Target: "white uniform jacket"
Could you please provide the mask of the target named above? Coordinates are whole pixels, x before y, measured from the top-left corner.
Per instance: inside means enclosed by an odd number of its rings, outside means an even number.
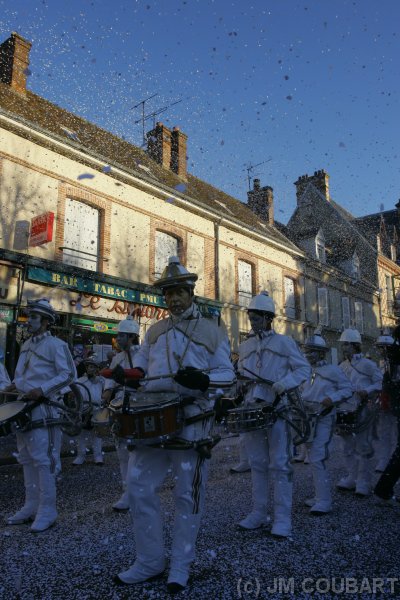
[[[135,357],[138,351],[140,346],[136,345],[130,347],[130,361],[127,351],[122,351],[114,356],[109,367],[111,370],[120,365],[124,369],[131,369],[135,364]],[[125,387],[119,384],[111,378],[105,380],[104,391],[108,390],[112,390],[117,387],[120,387],[116,394],[116,398],[121,399],[124,395]],[[129,387],[128,391],[132,391]]]
[[[68,391],[68,387],[76,378],[76,371],[73,359],[67,344],[63,341],[53,336],[49,331],[41,335],[31,337],[23,344],[17,365],[13,382],[18,390],[22,395],[35,388],[42,388],[43,396],[51,400],[60,400],[62,394]],[[32,411],[32,418],[51,417],[58,417],[59,410],[43,403]]]
[[[0,363],[0,390],[1,390],[8,386],[11,382],[6,369],[4,365]]]
[[[101,404],[101,398],[105,385],[105,379],[100,376],[95,376],[94,378],[90,378],[86,375],[85,375],[77,379],[77,384],[83,384],[79,386],[83,399],[84,405],[88,405],[90,401],[94,408],[98,408]]]
[[[146,392],[174,392],[181,396],[193,399],[191,404],[184,408],[185,417],[192,417],[213,408],[214,402],[213,396],[217,390],[228,389],[235,382],[235,374],[229,355],[229,347],[224,329],[213,320],[202,317],[195,304],[185,312],[183,319],[174,320],[170,317],[153,325],[146,334],[144,342],[135,358],[135,366],[143,369],[149,378],[164,375],[171,375],[143,383],[143,387]],[[189,366],[206,372],[210,379],[210,383],[208,391],[204,393],[199,390],[192,390],[182,386],[174,381],[173,377],[179,369]],[[212,422],[209,418],[207,422],[185,426],[180,437],[190,440],[199,439],[207,436]]]
[[[261,377],[275,382],[279,381],[283,383],[287,390],[297,387],[306,380],[310,378],[311,370],[309,363],[300,351],[292,338],[284,335],[278,334],[272,330],[263,332],[261,336],[252,334],[239,346],[239,356],[238,371],[244,376],[256,380],[256,377],[249,372],[250,371]],[[260,383],[253,383],[246,393],[246,403],[262,400],[271,405],[275,398],[271,385]]]
[[[351,381],[355,393],[352,401],[345,402],[341,405],[339,410],[345,409],[354,410],[356,409],[359,402],[359,397],[357,396],[357,392],[365,390],[369,396],[373,396],[376,393],[380,392],[382,388],[382,382],[383,376],[377,365],[372,361],[366,358],[361,354],[357,354],[352,357],[351,361],[347,360],[343,361],[340,365],[340,367]]]
[[[320,361],[312,370],[311,378],[304,383],[302,389],[302,397],[307,407],[318,406],[325,398],[329,397],[335,406],[343,401],[352,397],[354,391],[350,380],[339,366],[326,364],[326,361]]]

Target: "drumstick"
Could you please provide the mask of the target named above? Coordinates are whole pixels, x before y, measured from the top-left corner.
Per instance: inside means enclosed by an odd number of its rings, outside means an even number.
[[[275,382],[272,381],[261,377],[257,374],[245,367],[242,367],[243,369],[254,376],[260,381],[271,386],[274,385]]]

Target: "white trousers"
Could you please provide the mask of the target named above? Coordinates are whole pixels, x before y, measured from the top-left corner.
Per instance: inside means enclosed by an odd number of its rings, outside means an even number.
[[[332,502],[331,482],[327,466],[327,462],[329,458],[329,449],[333,434],[336,420],[336,412],[332,411],[331,413],[318,419],[316,426],[313,440],[311,444],[307,444],[309,450],[308,454],[312,473],[315,492],[315,507],[320,510],[325,511],[331,510]]]
[[[274,517],[272,529],[286,531],[290,534],[291,528],[292,490],[293,468],[291,464],[292,454],[292,438],[289,425],[283,420],[278,418],[274,424],[266,429],[249,432],[244,434],[247,453],[251,467],[253,511],[259,512],[261,517],[266,517],[268,512],[269,482],[269,474],[272,474],[274,494]]]
[[[195,557],[195,546],[204,504],[205,486],[208,471],[206,461],[195,450],[168,450],[146,447],[137,447],[130,457],[128,469],[128,487],[130,506],[136,545],[136,568],[162,569],[165,562],[165,555],[163,537],[163,522],[157,489],[171,470],[174,478],[175,518],[173,527],[171,559],[169,580],[186,584],[191,563]]]
[[[374,425],[370,424],[365,430],[354,435],[345,435],[341,436],[343,440],[343,450],[344,460],[348,474],[348,479],[355,483],[356,487],[370,487],[372,476],[372,458],[374,454],[373,441],[373,435]]]

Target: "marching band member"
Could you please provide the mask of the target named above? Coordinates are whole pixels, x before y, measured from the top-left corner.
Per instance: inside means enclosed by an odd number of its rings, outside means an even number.
[[[256,406],[256,402],[264,402],[273,407],[276,400],[277,409],[283,401],[280,397],[285,391],[297,387],[310,376],[310,366],[292,338],[276,333],[272,328],[272,322],[275,315],[275,304],[266,291],[251,299],[248,309],[248,314],[253,334],[239,346],[239,361],[238,370],[244,376],[254,380],[245,396],[245,403]],[[245,529],[256,529],[267,524],[268,482],[269,474],[273,475],[274,495],[274,518],[271,533],[275,537],[285,538],[291,534],[292,482],[293,468],[291,464],[292,454],[292,438],[289,424],[278,416],[274,424],[267,429],[245,433],[246,447],[251,467],[253,504],[252,511],[239,523],[239,527]],[[272,376],[276,382],[271,386],[262,382],[261,378],[268,378]]]
[[[394,487],[400,476],[400,326],[397,326],[393,332],[393,343],[387,346],[387,356],[389,364],[384,379],[384,390],[388,393],[391,408],[395,416],[397,423],[397,445],[391,457],[374,489],[375,497],[379,504],[383,505],[400,507],[394,498]]]
[[[340,365],[344,372],[351,381],[359,406],[363,412],[368,412],[368,401],[382,390],[382,374],[374,362],[365,358],[361,352],[361,336],[357,329],[345,329],[338,341],[342,343],[343,354],[345,359]],[[358,497],[364,497],[369,495],[371,491],[371,480],[372,472],[371,459],[374,453],[372,444],[373,432],[373,424],[371,423],[362,431],[353,435],[343,435],[343,451],[348,474],[338,482],[337,488],[344,491],[353,489]]]
[[[389,333],[385,332],[379,336],[375,344],[381,354],[383,363],[382,367],[384,383],[380,398],[380,408],[377,425],[377,439],[375,443],[375,453],[376,461],[375,471],[382,473],[385,469],[396,446],[397,438],[397,420],[392,410],[389,391],[386,389],[385,382],[392,382],[392,377],[393,365],[392,350],[395,346],[395,340]]]
[[[113,395],[115,391],[115,400],[122,404],[126,390],[125,386],[129,381],[129,375],[133,367],[134,362],[134,358],[139,349],[139,323],[132,318],[130,314],[126,319],[122,320],[118,325],[118,331],[116,340],[120,352],[114,356],[111,362],[110,367],[102,370],[99,374],[107,378],[104,389],[103,396],[104,402],[108,405]],[[122,439],[115,437],[115,443],[120,466],[123,492],[121,496],[111,507],[117,512],[125,512],[129,510],[128,494],[126,485],[129,456],[128,443]]]
[[[8,525],[16,525],[35,519],[30,529],[34,532],[46,531],[57,519],[56,500],[56,477],[60,462],[61,428],[55,425],[46,426],[46,420],[60,418],[59,409],[48,404],[45,400],[58,401],[62,400],[62,394],[76,378],[76,372],[72,356],[65,342],[52,336],[48,328],[56,321],[56,312],[46,298],[28,302],[28,331],[33,335],[23,344],[16,368],[14,380],[8,391],[18,391],[22,397],[39,403],[32,411],[32,419],[36,427],[26,432],[17,432],[18,461],[23,466],[25,490],[25,505],[13,516],[8,518]]]
[[[4,365],[3,366],[4,355],[1,349],[0,350],[0,391],[11,384],[10,378]]]
[[[105,382],[102,377],[98,375],[99,369],[99,363],[96,356],[92,355],[83,360],[86,372],[82,377],[78,378],[76,383],[79,385],[83,399],[85,422],[83,425],[83,429],[77,438],[77,455],[72,464],[75,465],[81,465],[85,462],[87,447],[91,446],[93,451],[93,458],[96,465],[104,465],[102,450],[102,439],[96,436],[91,426],[90,421],[94,410],[100,409]]]
[[[208,399],[207,391],[231,386],[235,378],[233,368],[229,359],[229,344],[214,321],[202,317],[193,299],[193,292],[198,275],[189,272],[181,265],[177,257],[171,257],[160,279],[155,284],[163,290],[170,316],[150,327],[135,360],[139,380],[145,374],[150,381],[144,383],[145,392],[175,392],[181,395],[185,401],[183,409],[185,417],[197,421],[183,426],[178,439],[184,442],[184,449],[155,448],[139,444],[130,456],[128,479],[129,494],[136,547],[136,560],[130,568],[116,576],[114,580],[119,584],[136,584],[162,574],[166,565],[163,538],[162,516],[157,490],[171,469],[174,475],[175,519],[173,527],[171,557],[167,587],[169,593],[177,593],[186,587],[190,566],[195,557],[195,547],[204,501],[207,467],[204,455],[193,446],[195,441],[209,436],[213,418],[210,414],[214,402]]]
[[[304,383],[302,389],[302,396],[306,409],[313,413],[317,404],[317,410],[320,415],[317,419],[313,440],[308,446],[308,452],[313,478],[315,493],[314,497],[306,500],[306,505],[310,507],[310,513],[317,515],[322,515],[331,512],[332,502],[331,484],[327,466],[327,461],[329,457],[329,447],[333,435],[336,418],[336,412],[335,407],[342,401],[352,396],[353,390],[350,381],[339,366],[327,364],[326,355],[329,349],[319,330],[316,330],[313,336],[307,339],[304,344],[305,355],[312,368],[311,378]]]

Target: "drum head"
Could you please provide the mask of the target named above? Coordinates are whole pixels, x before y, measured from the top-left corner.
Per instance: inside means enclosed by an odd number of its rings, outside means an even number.
[[[102,424],[109,423],[110,417],[110,413],[108,408],[104,408],[95,412],[92,418],[92,423],[95,424]]]
[[[139,392],[131,397],[129,404],[130,408],[141,410],[144,409],[148,409],[153,406],[157,407],[166,405],[179,403],[180,399],[179,395],[175,393],[161,392],[148,393],[144,392]]]
[[[0,406],[0,422],[5,421],[11,419],[24,410],[28,403],[21,401],[15,401],[1,405]]]

